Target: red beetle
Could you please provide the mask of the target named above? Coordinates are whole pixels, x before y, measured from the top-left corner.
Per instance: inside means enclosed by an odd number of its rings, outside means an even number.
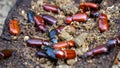
[[[65,26],[60,26],[56,28],[57,32],[59,33],[63,30]]]
[[[76,56],[76,52],[74,50],[68,49],[66,50],[55,50],[56,57],[60,59],[74,59]]]
[[[60,8],[57,6],[50,4],[45,4],[44,6],[43,4],[43,9],[47,11],[50,11],[54,13],[59,13],[60,12]]]
[[[109,27],[107,16],[106,14],[101,14],[99,17],[99,23],[98,21],[99,25],[99,30],[102,32],[107,31]]]
[[[85,13],[77,13],[79,14],[75,14],[70,17],[69,15],[66,19],[66,23],[65,21],[66,24],[71,24],[72,21],[84,22],[87,21],[88,17],[89,16]]]
[[[36,24],[40,30],[46,32],[47,30],[47,28],[44,23],[42,17],[39,16],[39,15],[35,15],[37,16],[34,16],[34,20]]]
[[[71,16],[67,16],[65,20],[66,25],[67,24],[71,24],[72,20],[73,21]]]
[[[117,42],[116,43],[117,46],[120,46],[120,36],[118,36],[115,38]]]
[[[3,49],[5,50],[0,51],[0,58],[1,58],[5,59],[10,57],[11,55],[12,57],[12,51],[8,49]]]
[[[53,45],[53,48],[56,49],[60,49],[65,48],[74,47],[75,46],[75,42],[71,40],[69,41],[67,41],[59,42]]]
[[[109,49],[103,45],[99,45],[101,46],[98,46],[94,48],[91,50],[90,50],[83,55],[83,59],[84,58],[95,56],[105,53],[107,53]]]
[[[93,3],[89,2],[85,3],[81,3],[79,7],[79,8],[83,10],[83,12],[85,12],[89,10],[91,11],[92,10],[98,10],[99,7],[98,4]]]
[[[108,21],[104,19],[99,19],[99,30],[102,32],[107,31],[109,27]]]
[[[50,25],[55,24],[57,23],[57,19],[54,17],[50,15],[46,14],[42,14],[42,17],[45,22],[45,23],[52,24]]]
[[[11,34],[15,35],[19,35],[20,33],[20,29],[18,24],[18,20],[10,20],[9,25],[9,30]]]
[[[108,19],[106,14],[102,14],[104,13],[100,14],[99,19],[106,19],[107,20]]]

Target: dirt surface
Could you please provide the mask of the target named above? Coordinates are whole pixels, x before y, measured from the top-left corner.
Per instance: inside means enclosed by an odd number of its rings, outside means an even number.
[[[27,46],[25,41],[24,40],[25,36],[29,36],[31,38],[36,38],[49,39],[49,36],[48,38],[47,33],[43,33],[39,31],[36,30],[36,27],[34,27],[34,24],[30,23],[27,22],[26,14],[28,10],[32,10],[37,14],[49,14],[55,17],[59,22],[58,21],[57,25],[47,25],[47,26],[49,29],[49,31],[59,26],[60,25],[67,25],[65,24],[64,23],[65,15],[71,15],[76,13],[79,9],[77,9],[78,4],[75,4],[73,0],[68,0],[64,1],[60,0],[52,0],[54,1],[48,0],[50,1],[44,0],[33,0],[35,1],[27,0],[18,0],[16,4],[9,13],[7,18],[5,22],[4,28],[0,41],[2,41],[0,44],[1,49],[9,48],[10,49],[14,50],[13,56],[8,59],[4,60],[1,60],[0,65],[0,67],[5,68],[7,67],[12,68],[41,68],[39,67],[48,68],[53,68],[51,67],[60,68],[66,67],[71,68],[108,68],[112,67],[113,62],[117,54],[119,49],[118,48],[114,48],[109,54],[104,54],[96,57],[92,59],[87,59],[87,60],[79,58],[79,54],[75,59],[67,61],[67,63],[66,63],[62,60],[63,61],[59,60],[57,63],[57,65],[53,65],[53,62],[52,62],[45,58],[39,58],[35,56],[35,54],[39,48],[35,48],[29,47]],[[120,25],[119,20],[120,10],[120,4],[117,2],[113,2],[112,5],[113,3],[112,7],[110,2],[110,4],[108,4],[107,0],[106,0],[102,2],[102,4],[100,12],[102,12],[108,15],[109,23],[110,25],[109,30],[103,33],[100,33],[98,29],[97,21],[95,21],[92,19],[89,20],[85,23],[81,23],[75,22],[71,25],[75,25],[77,29],[77,31],[73,36],[75,40],[79,35],[87,35],[82,38],[86,38],[85,39],[79,47],[75,49],[77,53],[77,50],[81,52],[85,52],[88,50],[93,48],[100,44],[103,44],[108,40],[116,36],[120,35],[119,30],[120,27],[118,26]],[[18,36],[11,35],[9,32],[8,24],[10,19],[11,19],[15,17],[18,21],[19,19],[19,25],[21,29],[21,34]],[[56,5],[63,9],[64,15],[62,12],[58,14],[54,14],[50,12],[47,12],[43,10],[42,6],[44,3],[48,3]],[[85,51],[82,51],[82,50],[87,47],[89,48]],[[72,6],[73,7],[72,10],[70,10]],[[77,23],[79,24],[76,24]]]

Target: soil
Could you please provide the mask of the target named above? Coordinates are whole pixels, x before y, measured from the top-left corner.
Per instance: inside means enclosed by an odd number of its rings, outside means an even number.
[[[64,62],[63,60],[58,60],[57,65],[54,65],[54,62],[51,62],[49,59],[45,58],[39,58],[35,56],[35,53],[40,49],[38,48],[29,47],[26,45],[26,41],[24,41],[24,39],[27,35],[28,36],[31,38],[49,39],[48,35],[47,34],[49,33],[43,33],[37,30],[35,29],[37,29],[34,25],[34,23],[28,23],[27,20],[26,14],[29,10],[33,10],[36,14],[48,14],[54,16],[58,21],[57,25],[49,25],[47,24],[48,29],[49,27],[49,31],[61,25],[67,25],[63,23],[66,15],[70,15],[74,14],[78,11],[80,11],[81,10],[77,9],[78,5],[78,3],[74,3],[74,1],[72,0],[31,0],[17,0],[16,5],[11,9],[5,22],[3,32],[0,39],[0,50],[7,48],[8,49],[12,49],[14,52],[12,56],[12,57],[9,58],[4,60],[1,60],[0,64],[0,68],[7,68],[5,67],[12,68],[51,68],[55,67],[56,68],[61,68],[65,67],[72,68],[111,68],[115,58],[118,53],[118,47],[116,47],[107,54],[103,54],[98,56],[96,56],[93,58],[85,59],[81,59],[79,56],[79,54],[75,59],[68,61]],[[100,12],[102,12],[108,15],[109,23],[110,26],[108,31],[101,33],[100,32],[98,29],[97,20],[95,22],[94,19],[90,19],[85,23],[81,23],[75,22],[74,21],[72,25],[75,25],[77,29],[77,31],[72,35],[74,38],[74,40],[81,35],[87,34],[82,38],[85,38],[80,46],[74,50],[78,50],[81,52],[86,52],[86,51],[95,47],[101,44],[103,44],[108,40],[115,37],[115,36],[119,36],[120,34],[119,30],[120,26],[119,27],[120,23],[119,19],[120,17],[120,6],[119,2],[120,0],[111,0],[114,2],[108,2],[107,0],[103,0],[100,7],[101,7]],[[10,19],[12,19],[15,18],[18,20],[19,20],[19,25],[21,30],[21,34],[18,36],[11,35],[9,32],[8,24]],[[48,3],[56,5],[60,7],[60,8],[64,10],[58,14],[50,13],[52,12],[47,12],[43,10],[42,5],[46,3]],[[85,51],[82,51],[82,50],[87,47],[89,48]],[[64,41],[63,39],[62,41]]]

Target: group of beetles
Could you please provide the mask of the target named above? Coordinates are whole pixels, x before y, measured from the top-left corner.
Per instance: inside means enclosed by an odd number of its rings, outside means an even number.
[[[48,35],[49,35],[50,41],[49,40],[45,40],[36,38],[33,38],[29,39],[26,41],[28,46],[31,46],[40,47],[44,45],[44,48],[37,52],[36,55],[40,57],[43,57],[57,60],[58,59],[74,59],[76,56],[76,54],[75,50],[70,49],[71,47],[75,47],[76,46],[74,41],[73,40],[65,41],[58,42],[58,40],[56,38],[57,35],[63,30],[64,26],[59,26],[58,28],[54,29],[51,30]],[[103,13],[99,13],[98,10],[99,12],[99,5],[98,3],[90,2],[84,2],[86,3],[82,3],[79,5],[79,9],[83,10],[80,12],[82,13],[78,13],[71,16],[67,16],[65,20],[65,24],[67,25],[71,24],[72,21],[85,22],[89,19],[88,18],[92,17],[93,18],[97,18],[99,19],[98,22],[99,27],[98,25],[100,32],[102,32],[107,31],[109,27],[107,15]],[[52,25],[57,23],[58,22],[57,19],[50,15],[46,14],[35,15],[35,14],[32,10],[28,11],[27,15],[28,19],[28,22],[33,23],[35,23],[36,27],[42,32],[48,32],[48,28],[46,27],[45,23],[50,24]],[[94,56],[105,53],[108,53],[111,49],[112,48],[116,46],[119,46],[120,44],[120,37],[118,36],[113,39],[109,40],[108,41],[106,44],[100,45],[96,47],[82,55],[82,58],[94,57]],[[20,29],[18,24],[18,20],[14,19],[13,19],[9,21],[9,32],[14,35],[19,35],[20,33]],[[50,12],[57,14],[62,11],[59,7],[51,4],[44,4],[43,7],[44,10]],[[12,52],[9,53],[10,52],[6,50],[4,54],[1,54],[3,52],[0,52],[0,58],[1,56],[1,55],[5,55],[6,57],[10,57],[10,56]],[[90,15],[89,15],[85,12],[90,11]],[[49,42],[51,41],[52,43]],[[8,56],[7,54],[8,53]]]

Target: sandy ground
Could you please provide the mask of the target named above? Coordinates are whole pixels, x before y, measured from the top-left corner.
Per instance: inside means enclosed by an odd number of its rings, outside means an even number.
[[[16,0],[0,0],[0,34],[1,36],[3,26],[4,24],[4,22],[8,14],[8,13],[13,5],[15,4]],[[120,59],[120,52],[117,57],[118,61],[118,64],[115,64],[111,67],[114,68],[120,68],[120,61],[119,63]]]

